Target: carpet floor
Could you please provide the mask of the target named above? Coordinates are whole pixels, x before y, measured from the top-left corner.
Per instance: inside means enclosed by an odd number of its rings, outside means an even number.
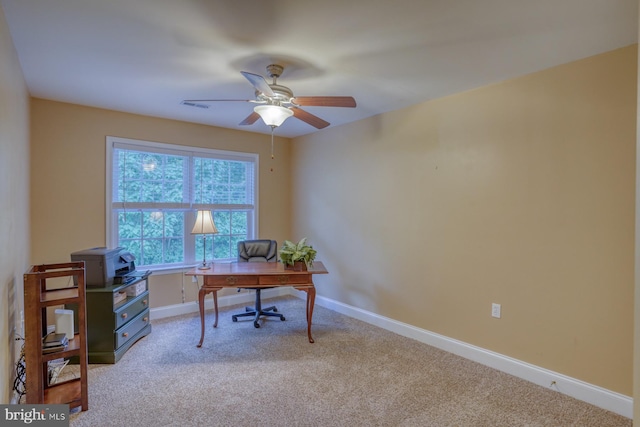
[[[133,426],[242,426],[251,425],[296,426],[558,426],[631,427],[632,420],[419,342],[317,306],[313,318],[314,345],[306,340],[305,302],[292,296],[271,300],[286,317],[286,322],[272,317],[262,320],[260,328],[254,328],[250,319],[231,322],[231,314],[242,311],[242,307],[221,308],[219,327],[212,329],[213,315],[207,312],[207,327],[203,348],[196,348],[200,335],[199,315],[192,314],[152,321],[152,333],[138,342],[114,365],[89,365],[89,410],[71,415],[70,426]]]

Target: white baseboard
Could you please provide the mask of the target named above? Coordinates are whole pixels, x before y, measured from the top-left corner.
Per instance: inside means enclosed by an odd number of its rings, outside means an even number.
[[[543,387],[550,388],[556,391],[631,419],[633,415],[633,401],[631,397],[614,392],[556,372],[552,371],[457,340],[354,307],[318,295],[316,299],[316,304],[348,316],[446,351],[528,381]],[[290,289],[291,294],[302,299],[307,298],[305,293]]]
[[[488,350],[379,315],[321,296],[316,296],[316,304],[334,311],[446,351],[544,387],[548,388],[631,419],[633,415],[633,401],[631,397],[614,392],[595,385]],[[199,311],[197,301],[151,309],[151,318],[156,319],[175,316]],[[243,292],[218,298],[218,307],[225,307],[238,304],[251,304],[254,300],[254,293]],[[285,295],[292,295],[304,300],[307,293],[289,288],[279,288],[264,289],[262,295],[267,298]],[[212,297],[205,300],[205,308],[210,310],[213,306]]]

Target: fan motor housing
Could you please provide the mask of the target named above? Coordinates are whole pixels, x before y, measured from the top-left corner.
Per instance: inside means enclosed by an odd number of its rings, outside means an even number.
[[[269,85],[275,94],[278,99],[284,99],[288,100],[293,97],[293,92],[287,87],[275,84],[271,84]]]
[[[271,88],[275,95],[276,96],[270,97],[263,94],[256,90],[256,97],[269,103],[277,104],[284,103],[289,103],[293,97],[293,92],[287,87],[275,84],[270,84],[270,89]]]

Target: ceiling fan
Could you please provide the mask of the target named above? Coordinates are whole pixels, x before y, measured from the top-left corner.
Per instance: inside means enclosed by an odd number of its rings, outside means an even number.
[[[268,74],[274,81],[270,84],[262,76],[241,70],[242,75],[254,86],[256,98],[251,100],[231,99],[185,100],[181,104],[203,108],[209,107],[199,103],[216,102],[249,102],[257,104],[252,113],[239,123],[239,125],[252,125],[261,117],[265,123],[273,128],[281,125],[287,118],[292,116],[318,129],[326,128],[330,123],[300,108],[302,106],[340,107],[356,108],[355,98],[348,96],[311,96],[295,97],[291,89],[277,84],[277,79],[282,73],[285,67],[275,64],[271,64],[266,67]]]

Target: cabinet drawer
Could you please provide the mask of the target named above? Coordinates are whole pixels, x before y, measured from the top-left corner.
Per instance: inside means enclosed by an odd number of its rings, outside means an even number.
[[[274,275],[264,276],[260,277],[260,285],[280,285],[307,284],[311,283],[311,275],[307,274],[297,274],[293,275],[289,274],[283,275]]]
[[[133,337],[149,323],[149,310],[148,308],[134,318],[130,320],[127,324],[115,332],[115,336],[116,348],[120,347]]]
[[[149,308],[149,292],[147,291],[140,295],[130,302],[118,309],[115,313],[115,329],[119,328],[135,317],[144,310]]]
[[[228,276],[211,276],[207,278],[208,282],[214,285],[224,286],[247,285],[258,285],[258,276],[232,275]]]

